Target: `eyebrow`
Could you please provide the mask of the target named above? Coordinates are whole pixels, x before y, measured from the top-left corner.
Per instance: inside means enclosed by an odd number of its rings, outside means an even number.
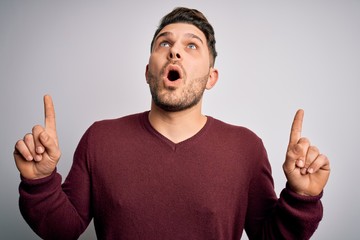
[[[189,38],[193,38],[198,39],[203,45],[203,40],[198,36],[192,33],[187,33],[186,32],[185,37]],[[164,32],[160,33],[156,38],[155,41],[159,40],[158,39],[158,38],[163,37],[165,37],[175,35],[171,32]]]

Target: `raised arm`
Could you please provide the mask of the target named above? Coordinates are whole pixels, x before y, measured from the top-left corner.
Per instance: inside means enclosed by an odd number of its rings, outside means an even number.
[[[14,156],[16,164],[22,176],[19,188],[20,197],[19,200],[19,208],[24,218],[31,228],[43,239],[77,239],[86,228],[92,218],[90,206],[91,202],[90,197],[90,187],[89,173],[86,167],[86,150],[83,148],[76,154],[74,162],[67,179],[62,185],[62,178],[60,174],[56,172],[56,166],[61,155],[56,131],[55,111],[51,97],[47,95],[44,98],[45,126],[38,125],[34,126],[31,133],[25,135],[23,139],[18,141],[15,146]]]

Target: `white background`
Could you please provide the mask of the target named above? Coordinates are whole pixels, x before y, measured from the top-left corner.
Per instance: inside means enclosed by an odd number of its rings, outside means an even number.
[[[285,180],[281,166],[284,159],[292,117],[299,107],[305,110],[304,134],[331,159],[332,172],[323,197],[324,217],[313,239],[357,239],[360,214],[360,199],[358,171],[360,166],[358,154],[360,110],[359,106],[360,64],[360,1],[341,0],[285,1],[163,1],[81,1],[22,1],[0,0],[0,7],[0,174],[0,239],[38,239],[22,218],[18,209],[18,194],[19,174],[15,166],[12,155],[14,143],[32,129],[32,125],[43,123],[42,95],[48,93],[53,96],[57,113],[58,133],[63,154],[58,169],[65,178],[71,165],[73,152],[80,138],[89,125],[97,120],[118,117],[137,112],[148,110],[150,106],[150,95],[144,74],[149,55],[150,42],[161,17],[177,6],[185,6],[199,9],[206,15],[215,28],[219,56],[216,63],[220,76],[218,84],[204,95],[204,113],[230,123],[249,127],[262,138],[268,151],[277,193],[285,186]],[[92,224],[81,239],[95,239]]]

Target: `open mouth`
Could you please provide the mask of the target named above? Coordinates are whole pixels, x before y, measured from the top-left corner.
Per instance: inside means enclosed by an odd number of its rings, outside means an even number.
[[[179,79],[180,77],[180,75],[178,71],[176,70],[170,70],[168,73],[167,78],[171,81],[175,81]]]
[[[164,76],[168,81],[173,82],[174,82],[183,78],[183,72],[181,66],[180,66],[176,64],[170,64],[166,67],[165,72],[165,76]]]

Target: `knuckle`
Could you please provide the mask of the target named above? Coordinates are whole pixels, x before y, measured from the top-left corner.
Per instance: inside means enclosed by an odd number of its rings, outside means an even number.
[[[311,146],[310,145],[309,150],[315,153],[319,153],[319,149],[315,146]]]
[[[58,152],[57,150],[56,159],[60,159],[61,155],[62,155],[60,149]]]
[[[304,147],[302,145],[298,144],[296,146],[295,144],[294,151],[295,154],[299,154],[303,153]]]
[[[308,138],[304,137],[302,137],[301,139],[300,137],[299,143],[306,145],[310,145],[310,140]]]
[[[24,137],[23,141],[26,143],[28,143],[32,141],[33,141],[33,135],[31,133],[27,133]]]
[[[315,146],[311,146],[312,151],[317,152],[318,154],[319,150],[316,146]]]
[[[287,151],[286,156],[288,158],[292,158],[294,156],[293,151],[289,150],[291,151]]]
[[[22,140],[18,140],[15,144],[15,150],[20,150],[22,145],[24,141],[21,139]]]
[[[322,154],[320,154],[319,157],[321,157],[323,160],[325,164],[330,164],[330,160],[329,159],[326,155]]]
[[[50,138],[48,134],[44,131],[42,132],[41,132],[39,136],[41,140],[41,141],[45,143],[50,141]]]
[[[33,126],[32,131],[34,133],[42,131],[43,127],[42,129],[42,126],[38,125],[34,125],[36,126]]]
[[[18,140],[15,144],[14,150],[13,154],[15,158],[15,161],[19,156],[23,157],[27,150],[25,144],[23,140]]]

